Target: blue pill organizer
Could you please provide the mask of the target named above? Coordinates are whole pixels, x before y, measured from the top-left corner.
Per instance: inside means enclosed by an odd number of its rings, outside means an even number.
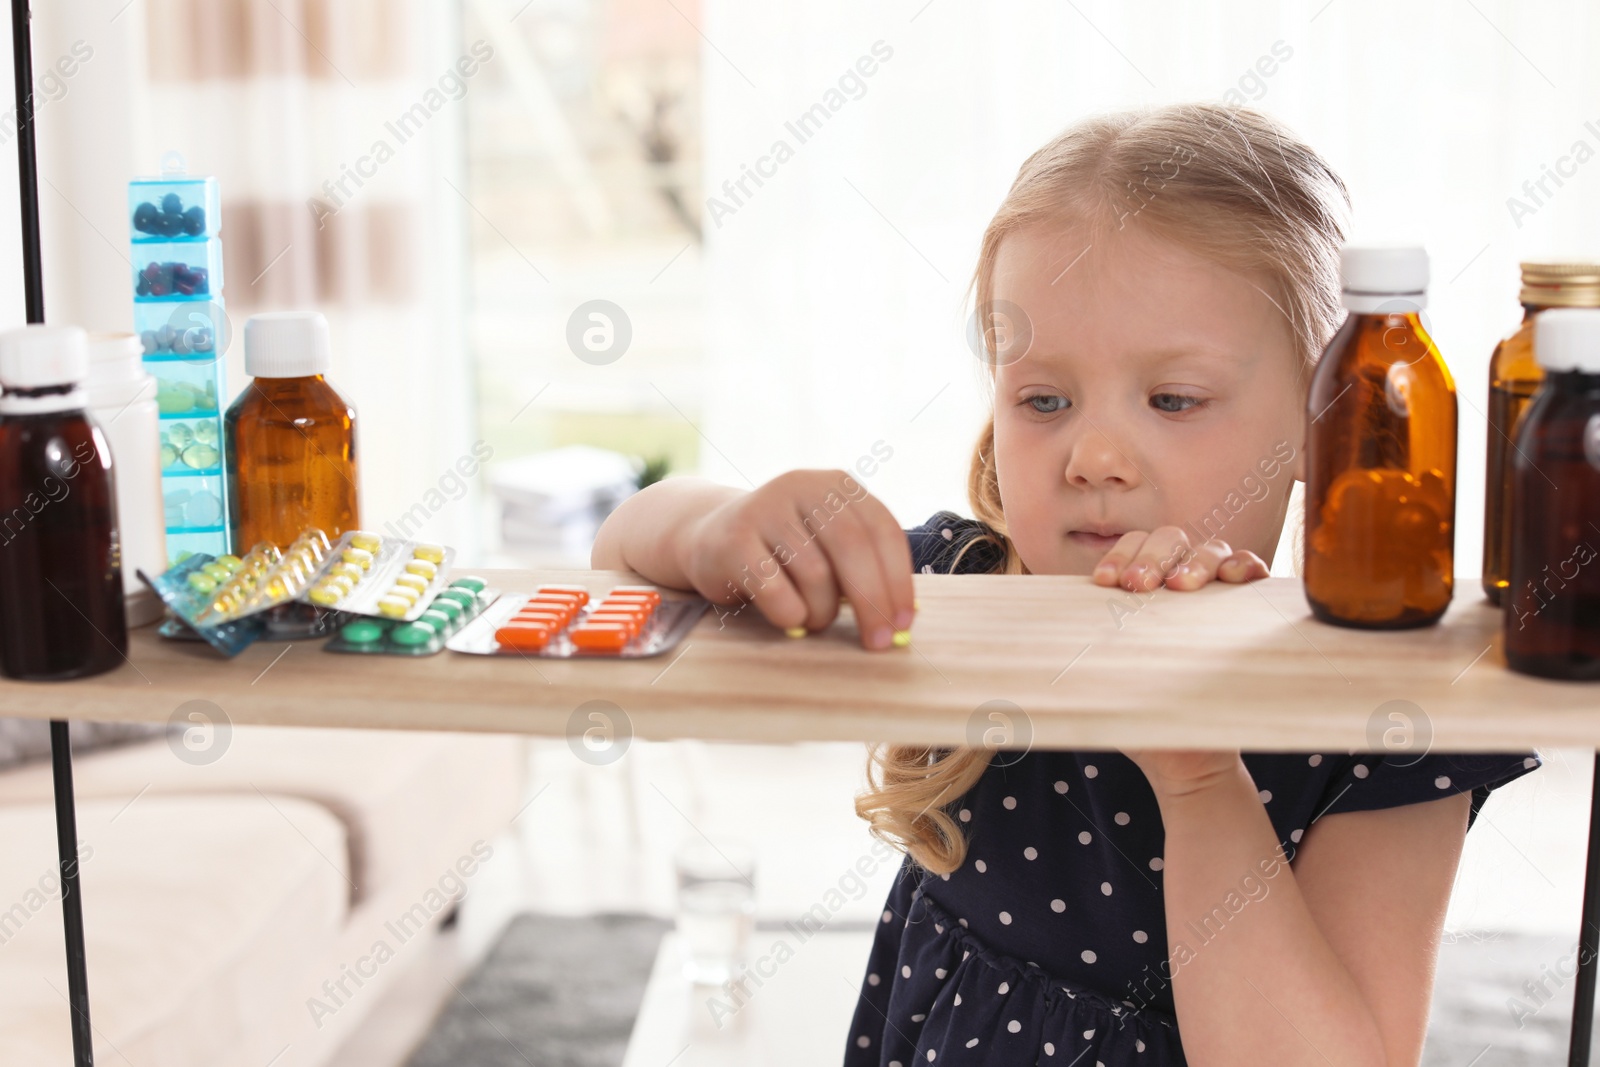
[[[196,552],[218,557],[231,550],[226,491],[223,423],[224,363],[229,331],[224,305],[220,197],[216,178],[185,176],[181,159],[169,152],[160,177],[137,178],[127,183],[135,330],[144,346],[143,366],[157,381],[163,502],[169,563],[176,563]]]

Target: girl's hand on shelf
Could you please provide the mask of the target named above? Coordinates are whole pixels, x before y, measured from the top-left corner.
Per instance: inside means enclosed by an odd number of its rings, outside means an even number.
[[[1130,531],[1103,557],[1091,579],[1100,585],[1118,585],[1131,591],[1147,591],[1162,585],[1175,590],[1196,590],[1214,579],[1234,584],[1269,577],[1269,567],[1259,556],[1248,550],[1235,551],[1224,541],[1213,539],[1194,549],[1185,530],[1175,526],[1162,526],[1150,532]]]
[[[770,622],[794,636],[827,628],[838,614],[841,598],[850,599],[864,647],[875,650],[896,643],[896,632],[907,633],[914,615],[912,564],[908,538],[891,512],[844,470],[796,470],[785,473],[712,509],[690,528],[683,544],[683,571],[699,593],[718,605],[753,603]]]

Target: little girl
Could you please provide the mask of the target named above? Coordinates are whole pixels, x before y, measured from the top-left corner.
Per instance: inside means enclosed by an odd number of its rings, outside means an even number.
[[[974,281],[985,330],[993,412],[976,446],[967,486],[976,522],[944,510],[909,532],[864,491],[833,507],[853,479],[839,471],[791,471],[750,492],[690,479],[667,479],[628,499],[601,527],[591,561],[729,604],[753,603],[772,623],[796,633],[827,627],[848,595],[868,649],[902,642],[913,615],[912,572],[1076,574],[1143,593],[1265,578],[1281,534],[1293,481],[1304,481],[1305,393],[1317,356],[1340,322],[1338,258],[1349,194],[1325,162],[1278,122],[1245,108],[1183,105],[1095,118],[1069,129],[1028,158],[984,235]],[[952,1065],[1415,1065],[1421,1056],[1440,932],[1465,835],[1491,790],[1541,765],[1534,752],[1469,756],[1181,751],[994,751],[886,745],[874,751],[858,813],[907,854],[879,923],[845,1054],[845,1067]]]

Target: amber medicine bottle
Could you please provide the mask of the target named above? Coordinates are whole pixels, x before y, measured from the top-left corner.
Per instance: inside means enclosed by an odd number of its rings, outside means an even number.
[[[1313,616],[1327,623],[1369,629],[1398,629],[1432,624],[1444,613],[1452,596],[1457,414],[1454,381],[1421,319],[1428,279],[1428,257],[1421,247],[1346,246],[1341,252],[1342,302],[1350,313],[1322,355],[1308,394],[1305,589]]]
[[[1600,308],[1571,308],[1543,311],[1535,321],[1534,351],[1545,376],[1521,420],[1510,462],[1512,485],[1509,574],[1504,600],[1504,648],[1509,667],[1520,672],[1559,679],[1600,681],[1600,478]]]
[[[71,679],[113,670],[126,660],[127,634],[112,458],[105,436],[86,411],[90,400],[83,386],[89,371],[87,336],[81,328],[34,325],[0,334],[0,534],[0,670],[9,678],[40,681]]]
[[[245,370],[253,379],[228,409],[224,421],[233,548],[240,555],[262,541],[286,548],[304,529],[319,528],[332,540],[359,526],[355,429],[356,411],[325,378],[331,362],[328,326],[322,315],[314,312],[279,312],[252,316],[245,324]]]
[[[1482,589],[1490,602],[1498,606],[1509,580],[1511,501],[1511,470],[1508,460],[1520,420],[1544,375],[1534,355],[1534,328],[1536,316],[1553,307],[1600,307],[1600,262],[1525,262],[1521,264],[1521,303],[1525,314],[1516,330],[1496,346],[1490,365]]]

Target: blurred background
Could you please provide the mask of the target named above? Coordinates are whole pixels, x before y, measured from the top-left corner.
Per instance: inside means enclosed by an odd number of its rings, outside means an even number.
[[[1025,156],[1068,123],[1103,109],[1188,99],[1244,103],[1278,116],[1327,157],[1352,190],[1356,239],[1423,242],[1432,258],[1429,322],[1460,390],[1457,595],[1475,597],[1481,559],[1487,366],[1495,342],[1516,325],[1519,259],[1595,255],[1600,244],[1600,10],[1590,3],[1469,0],[1410,5],[1366,0],[1240,0],[1128,5],[1105,0],[901,0],[873,4],[711,0],[52,0],[33,15],[47,319],[109,331],[132,328],[124,185],[174,152],[222,186],[230,393],[244,386],[239,330],[254,311],[317,308],[332,323],[335,382],[358,409],[364,525],[402,521],[458,548],[462,565],[587,565],[594,527],[622,497],[662,475],[696,474],[749,489],[792,467],[853,467],[860,456],[891,452],[865,484],[909,528],[943,507],[964,513],[968,456],[985,414],[979,366],[967,344],[968,286],[982,230]],[[465,975],[518,911],[671,913],[670,840],[685,827],[743,835],[765,856],[756,912],[774,922],[803,911],[869,844],[849,805],[863,765],[861,746],[803,746],[754,752],[735,746],[639,743],[626,771],[573,762],[563,743],[535,743],[524,766],[545,817],[514,825],[455,953],[436,973]],[[1457,1034],[1491,1033],[1485,1064],[1555,1062],[1568,988],[1511,1042],[1505,1000],[1570,948],[1576,927],[1591,753],[1551,751],[1545,769],[1497,793],[1472,837],[1448,925],[1462,943],[1503,942],[1502,985],[1486,978],[1440,1010]],[[336,1062],[391,1063],[453,994],[436,977],[375,1013]],[[23,322],[16,169],[1,166],[0,328]],[[888,887],[889,864],[842,918],[870,924]],[[15,109],[0,119],[0,149],[15,145]],[[487,450],[488,460],[466,477],[457,462]],[[1283,547],[1273,573],[1293,573]],[[796,789],[819,799],[797,812]]]

